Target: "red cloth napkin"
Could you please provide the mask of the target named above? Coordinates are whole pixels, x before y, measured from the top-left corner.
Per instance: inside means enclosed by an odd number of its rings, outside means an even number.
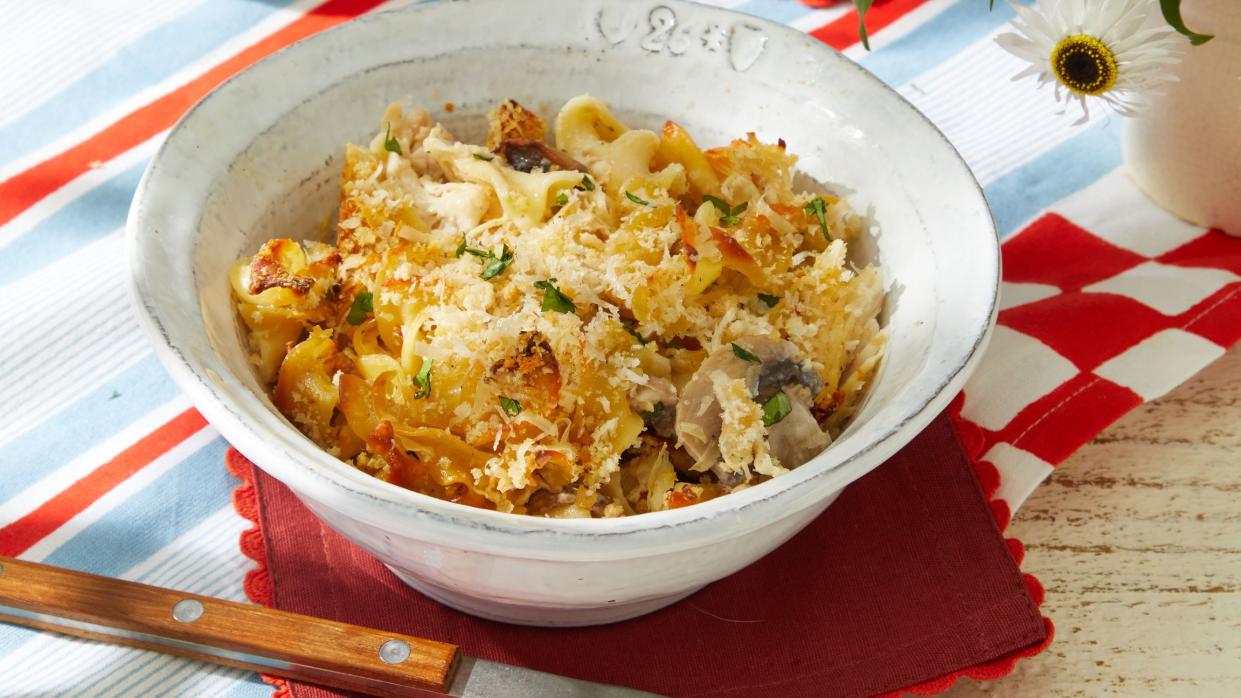
[[[959,675],[990,679],[1007,674],[1017,657],[1038,653],[1050,641],[1051,623],[1039,615],[1042,592],[1036,580],[1019,572],[1020,543],[1003,539],[971,463],[956,438],[951,420],[944,414],[895,457],[853,485],[807,529],[764,559],[668,608],[635,620],[602,627],[578,629],[526,628],[477,619],[440,605],[407,588],[378,562],[317,521],[287,488],[230,452],[233,472],[254,480],[237,491],[238,509],[259,526],[243,537],[243,548],[264,566],[246,580],[251,598],[282,609],[456,643],[466,654],[594,681],[619,684],[673,696],[866,696],[912,690],[927,694],[946,689]],[[345,694],[289,681],[283,690],[299,698],[323,698]]]

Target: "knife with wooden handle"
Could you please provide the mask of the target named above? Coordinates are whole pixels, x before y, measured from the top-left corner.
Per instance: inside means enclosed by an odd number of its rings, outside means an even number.
[[[196,595],[0,556],[0,621],[96,640],[136,647],[382,697],[421,697],[449,695],[464,698],[642,698],[656,695],[627,688],[588,682],[462,655],[455,645],[287,612]]]

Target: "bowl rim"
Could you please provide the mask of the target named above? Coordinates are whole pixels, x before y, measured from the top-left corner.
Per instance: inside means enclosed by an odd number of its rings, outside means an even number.
[[[549,519],[470,507],[395,486],[354,469],[318,447],[287,422],[278,425],[279,434],[249,421],[233,406],[234,398],[212,385],[215,371],[192,359],[169,333],[157,304],[152,303],[143,287],[145,273],[141,258],[144,246],[145,216],[152,176],[171,145],[200,110],[262,65],[286,60],[298,52],[311,51],[328,36],[391,13],[426,13],[487,6],[490,13],[514,7],[505,0],[456,0],[451,3],[409,4],[362,16],[286,46],[221,82],[187,111],[171,129],[150,160],[134,194],[126,223],[125,240],[130,295],[139,321],[161,363],[213,426],[244,454],[264,454],[253,462],[299,494],[321,502],[352,498],[358,506],[370,507],[366,525],[405,531],[413,523],[472,529],[483,535],[500,535],[526,544],[551,536],[563,543],[631,539],[663,530],[709,523],[800,492],[799,506],[790,506],[764,522],[792,515],[848,485],[882,463],[930,423],[949,403],[977,364],[992,334],[999,306],[1001,256],[997,229],[983,190],[957,149],[932,122],[897,91],[824,42],[811,43],[816,59],[837,69],[856,71],[927,127],[951,156],[943,165],[972,184],[990,235],[981,236],[990,249],[987,268],[978,271],[988,276],[988,320],[977,329],[970,346],[929,396],[911,405],[886,431],[842,460],[801,467],[768,482],[690,507],[608,519]],[[725,20],[740,20],[768,31],[772,41],[805,40],[805,33],[780,23],[734,11],[681,0],[660,0],[659,4]]]

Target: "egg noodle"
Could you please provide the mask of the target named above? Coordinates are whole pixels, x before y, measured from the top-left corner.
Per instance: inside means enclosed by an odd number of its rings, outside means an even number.
[[[882,275],[874,265],[859,269],[846,262],[846,245],[860,235],[863,223],[842,198],[793,190],[795,156],[753,135],[704,152],[684,129],[669,120],[660,132],[627,129],[600,100],[583,95],[568,102],[554,119],[554,148],[539,117],[510,99],[491,112],[486,146],[459,142],[424,111],[391,104],[368,146],[347,145],[335,245],[276,238],[230,269],[231,285],[257,370],[278,409],[308,437],[342,461],[388,482],[449,501],[514,513],[562,517],[621,516],[686,506],[765,481],[805,462],[830,444],[856,412],[880,363],[886,336],[876,320],[884,298]]]

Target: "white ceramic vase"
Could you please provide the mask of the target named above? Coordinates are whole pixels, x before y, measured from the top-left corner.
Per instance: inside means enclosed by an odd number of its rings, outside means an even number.
[[[1196,31],[1215,34],[1215,38],[1206,44],[1186,49],[1183,62],[1176,68],[1180,80],[1168,86],[1139,117],[1125,120],[1123,142],[1125,163],[1133,180],[1155,203],[1183,219],[1197,225],[1221,229],[1235,236],[1241,236],[1241,0],[1185,0],[1182,10],[1187,25]]]

